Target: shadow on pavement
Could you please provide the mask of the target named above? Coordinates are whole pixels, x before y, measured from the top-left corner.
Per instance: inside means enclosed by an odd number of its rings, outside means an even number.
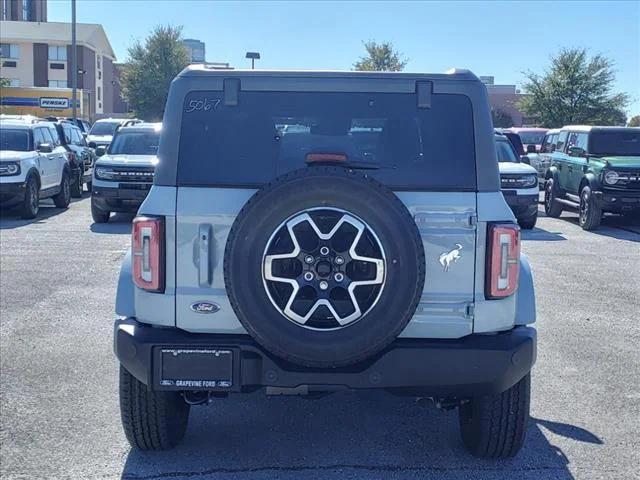
[[[584,429],[570,425],[532,418],[528,430],[525,445],[516,458],[502,461],[481,460],[468,455],[460,440],[457,411],[442,413],[431,406],[421,407],[414,399],[397,397],[381,392],[338,393],[318,400],[309,400],[293,397],[267,397],[258,392],[217,400],[209,407],[192,407],[189,427],[183,443],[173,450],[162,452],[129,451],[122,475],[122,479],[183,478],[291,478],[297,480],[307,478],[421,478],[535,478],[574,479],[568,469],[568,460],[560,449],[549,443],[540,427],[580,442],[602,444],[600,439]]]
[[[588,443],[602,445],[603,443],[601,439],[592,433],[583,428],[563,423],[531,418],[531,421],[546,428],[557,435],[561,436],[584,443]]]
[[[12,229],[21,227],[32,224],[42,223],[46,220],[65,212],[67,209],[56,208],[50,200],[44,200],[40,202],[40,208],[37,216],[33,219],[22,219],[17,207],[7,208],[0,209],[0,230],[5,229]],[[72,203],[82,200],[83,199],[72,199]]]
[[[640,241],[640,220],[632,219],[626,217],[613,215],[607,215],[602,219],[602,223],[597,229],[589,231],[588,233],[609,237],[617,239],[639,243]],[[563,220],[567,220],[580,228],[578,222],[578,216],[574,217],[563,217]]]
[[[108,223],[93,223],[90,225],[90,229],[93,233],[108,234],[131,234],[131,222],[135,214],[131,214],[119,213],[111,216]]]
[[[563,241],[568,240],[559,232],[551,232],[544,229],[535,226],[532,230],[521,230],[522,239],[532,241]]]
[[[5,229],[10,229],[22,227],[27,225],[41,223],[48,219],[58,215],[67,211],[68,209],[56,208],[51,199],[45,199],[40,201],[40,207],[38,215],[33,219],[22,219],[18,210],[20,207],[0,208],[0,230]],[[71,198],[70,205],[90,198],[86,194],[81,198]]]

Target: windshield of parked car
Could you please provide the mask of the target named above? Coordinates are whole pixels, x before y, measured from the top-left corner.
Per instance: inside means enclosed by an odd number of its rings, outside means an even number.
[[[119,122],[98,122],[93,125],[89,134],[90,135],[113,135],[116,129],[120,124]]]
[[[319,92],[262,92],[240,91],[238,105],[226,105],[220,91],[198,92],[187,95],[180,138],[178,180],[181,185],[260,185],[281,174],[313,164],[312,158],[320,158],[324,155],[338,157],[343,165],[370,170],[370,175],[390,186],[407,187],[437,185],[441,187],[474,189],[476,180],[473,114],[469,98],[463,95],[432,94],[430,108],[419,108],[415,93]]]
[[[108,154],[148,155],[156,155],[160,137],[159,132],[122,132],[116,135],[108,150]]]
[[[513,148],[510,144],[508,140],[500,140],[496,142],[496,152],[499,162],[501,163],[505,162],[518,163],[518,159],[515,154]]]
[[[0,150],[7,151],[30,151],[30,144],[28,131],[20,129],[10,129],[3,126],[0,130]]]
[[[542,144],[543,140],[544,140],[545,132],[519,132],[518,134],[521,140],[524,145],[538,145]]]
[[[593,131],[590,136],[589,147],[589,154],[599,156],[612,156],[616,155],[623,156],[640,156],[640,129],[631,129],[627,130],[605,131]]]

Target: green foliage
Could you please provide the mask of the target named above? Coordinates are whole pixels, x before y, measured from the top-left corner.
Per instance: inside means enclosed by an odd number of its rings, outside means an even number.
[[[189,54],[181,39],[182,27],[164,26],[157,26],[143,44],[137,40],[128,50],[129,59],[124,68],[122,75],[122,92],[123,96],[136,116],[148,121],[161,121],[170,85],[177,74],[189,64]]]
[[[509,128],[514,126],[513,118],[506,112],[500,109],[492,110],[491,114],[494,128]]]
[[[552,128],[572,124],[611,125],[624,125],[626,118],[624,111],[629,102],[628,94],[613,92],[615,77],[612,60],[602,55],[597,54],[589,58],[586,49],[564,49],[551,59],[551,67],[541,75],[531,72],[524,72],[527,80],[523,86],[528,95],[518,105],[528,116],[535,117],[541,126]]]
[[[640,115],[634,115],[629,121],[627,126],[632,127],[640,127]]]
[[[375,41],[368,41],[364,43],[367,55],[363,57],[353,65],[354,69],[358,71],[403,71],[407,63],[407,59],[401,58],[402,54],[393,49],[393,45],[389,42],[376,43]]]
[[[10,79],[4,78],[0,78],[0,88],[3,87],[10,87]]]

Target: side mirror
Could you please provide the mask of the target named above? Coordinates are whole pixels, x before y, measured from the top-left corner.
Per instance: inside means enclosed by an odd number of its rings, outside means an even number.
[[[89,141],[88,146],[91,148],[95,149],[97,148],[97,144],[94,142],[90,142]]]
[[[583,157],[586,155],[586,151],[582,148],[580,147],[572,146],[568,148],[568,152],[569,156],[578,157]]]
[[[42,143],[38,145],[37,150],[38,152],[43,153],[51,153],[53,150],[53,148],[51,144],[47,143]]]
[[[87,139],[86,138],[88,134],[87,132],[82,132],[82,134],[83,138]]]
[[[95,149],[95,153],[97,157],[99,157],[103,156],[106,152],[107,147],[105,146],[99,146]]]
[[[527,154],[532,153],[536,153],[536,146],[532,144],[528,144],[526,148],[526,152]]]
[[[530,165],[531,164],[530,159],[527,155],[521,155],[520,157],[520,161],[523,163]]]

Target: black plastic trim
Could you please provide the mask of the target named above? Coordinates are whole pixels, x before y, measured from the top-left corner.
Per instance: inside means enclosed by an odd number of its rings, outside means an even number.
[[[361,363],[333,369],[306,368],[290,363],[272,355],[261,347],[249,335],[193,334],[177,328],[153,327],[128,318],[116,320],[114,327],[114,351],[120,362],[131,374],[154,390],[183,390],[184,388],[161,386],[159,382],[158,347],[231,349],[234,353],[234,382],[230,388],[206,388],[215,391],[249,392],[266,386],[293,388],[301,385],[340,386],[355,389],[413,389],[436,395],[470,396],[499,393],[511,387],[530,371],[536,359],[536,330],[530,327],[517,327],[509,331],[487,335],[471,335],[458,339],[398,339],[382,352]]]

